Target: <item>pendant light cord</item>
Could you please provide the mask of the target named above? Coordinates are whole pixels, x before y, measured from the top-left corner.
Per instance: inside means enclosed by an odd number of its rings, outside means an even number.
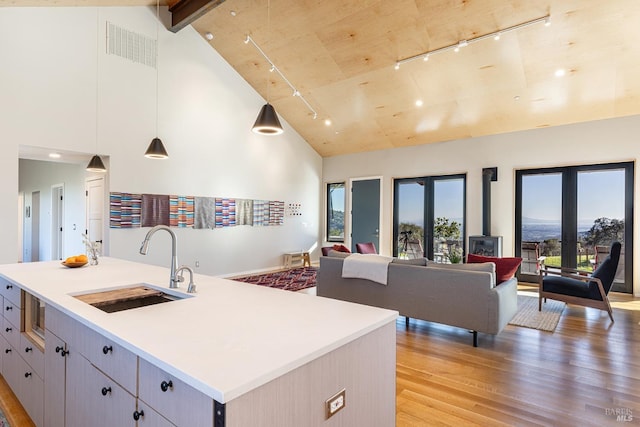
[[[159,109],[159,82],[158,84],[159,78],[159,0],[156,0],[156,19],[157,17],[156,26],[156,53],[155,51],[156,57],[156,90],[156,138],[158,135]]]
[[[267,3],[267,36],[266,38],[268,42],[270,39],[270,0],[268,0]],[[267,104],[271,103],[270,102],[270,74],[267,74]]]
[[[98,122],[99,114],[98,110],[99,104],[99,65],[100,37],[99,38],[100,32],[99,7],[98,5],[96,8],[96,114],[96,121],[95,128],[96,126],[95,135],[95,147],[96,155],[98,152],[98,134],[99,136],[98,127]]]

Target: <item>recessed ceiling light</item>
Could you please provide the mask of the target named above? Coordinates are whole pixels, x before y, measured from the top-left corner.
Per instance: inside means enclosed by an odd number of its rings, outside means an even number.
[[[231,16],[235,17],[237,14],[238,13],[234,10],[231,10],[230,13]]]
[[[425,62],[429,61],[429,54],[428,54],[423,57],[423,61]]]
[[[48,157],[53,159],[57,159],[61,158],[61,155],[58,153],[49,153]]]
[[[513,99],[516,101],[519,101],[520,100],[520,96],[516,95],[516,97],[515,95]]]
[[[423,101],[420,99],[419,99],[415,101],[415,105],[418,107],[421,107],[423,105]]]
[[[330,126],[332,123],[330,119],[325,119],[324,123],[326,126]]]
[[[554,74],[555,74],[556,77],[560,77],[565,76],[566,72],[564,69],[557,69]]]
[[[500,40],[501,35],[499,34],[501,33],[496,33],[494,36],[494,40],[498,41],[499,40]]]
[[[206,34],[205,32],[205,38],[210,41],[213,40],[214,36],[211,32],[207,32]]]

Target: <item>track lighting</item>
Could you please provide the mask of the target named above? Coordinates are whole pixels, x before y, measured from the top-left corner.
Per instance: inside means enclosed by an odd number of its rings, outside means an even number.
[[[545,27],[550,25],[550,15],[548,15],[543,17],[539,18],[499,30],[495,32],[468,39],[463,39],[454,44],[429,51],[420,53],[413,56],[398,60],[394,66],[395,70],[399,69],[400,65],[417,59],[422,58],[424,62],[428,61],[431,55],[442,52],[452,50],[455,52],[459,52],[461,48],[465,47],[472,43],[480,41],[484,39],[492,37],[496,40],[500,39],[502,34],[540,23],[544,23]]]
[[[251,43],[266,60],[270,67],[269,71],[277,73],[280,77],[290,88],[294,97],[301,99],[302,101],[310,111],[313,115],[314,120],[318,115],[316,111],[309,103],[304,97],[298,89],[289,81],[275,64],[270,59],[265,53],[250,36],[246,36],[245,43]],[[267,102],[263,109],[268,105],[272,110],[274,108]],[[262,113],[262,110],[259,117]],[[275,109],[274,112],[275,115]]]

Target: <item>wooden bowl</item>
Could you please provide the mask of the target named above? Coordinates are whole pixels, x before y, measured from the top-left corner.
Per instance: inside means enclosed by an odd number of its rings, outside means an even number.
[[[75,262],[71,263],[63,262],[61,264],[66,267],[71,268],[76,268],[81,267],[87,264],[89,262],[87,261],[83,262]]]

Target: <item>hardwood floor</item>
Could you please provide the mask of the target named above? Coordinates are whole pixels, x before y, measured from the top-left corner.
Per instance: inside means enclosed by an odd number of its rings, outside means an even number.
[[[606,312],[567,305],[554,334],[510,325],[497,338],[479,333],[479,347],[472,348],[472,334],[460,329],[411,319],[408,330],[402,317],[397,322],[397,407],[396,426],[401,427],[430,426],[604,426],[640,425],[640,300],[621,294],[610,294],[616,322],[611,324]],[[24,411],[0,376],[0,403],[12,426],[32,426]],[[617,415],[626,416],[626,421],[617,421]]]
[[[479,348],[472,348],[470,335],[467,331],[412,319],[406,330],[404,318],[398,319],[397,327],[397,427],[464,425],[493,426],[533,425],[554,426],[592,426],[621,425],[616,415],[626,416],[627,425],[640,425],[640,300],[622,294],[611,294],[614,310],[615,324],[611,323],[606,312],[574,306],[567,306],[554,333],[546,332],[510,325],[496,337],[479,334]]]

